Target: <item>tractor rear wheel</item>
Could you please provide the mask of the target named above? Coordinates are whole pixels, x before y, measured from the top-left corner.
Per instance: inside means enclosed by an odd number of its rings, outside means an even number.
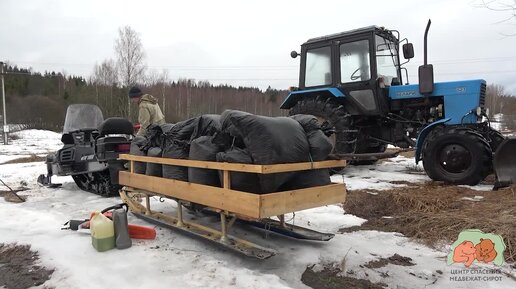
[[[334,147],[332,153],[340,154],[359,153],[373,153],[384,152],[386,148],[386,144],[380,144],[377,146],[371,146],[366,141],[359,137],[357,139],[358,133],[353,130],[351,118],[343,106],[332,99],[318,96],[319,97],[309,97],[296,103],[290,110],[289,115],[302,114],[307,114],[316,116],[322,125],[327,122],[326,126],[335,130],[335,134],[330,138]],[[366,160],[361,161],[350,161],[349,164],[356,165],[368,165],[373,164],[377,161]]]
[[[330,138],[333,143],[333,148],[332,153],[353,153],[355,149],[355,137],[350,133],[346,132],[351,124],[349,115],[342,105],[339,104],[330,98],[318,97],[310,97],[296,103],[296,105],[289,110],[289,115],[304,114],[314,115],[319,119],[322,125],[335,129],[336,133],[334,138]],[[327,121],[327,125],[323,123]]]
[[[475,185],[484,180],[491,170],[492,164],[492,153],[489,145],[486,139],[480,134],[473,130],[464,128],[454,128],[436,127],[426,138],[423,145],[423,162],[424,168],[429,177],[437,181],[442,181],[453,184]]]

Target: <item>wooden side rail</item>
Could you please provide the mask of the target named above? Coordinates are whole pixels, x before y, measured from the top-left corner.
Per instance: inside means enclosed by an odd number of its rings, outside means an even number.
[[[265,194],[256,194],[229,189],[229,186],[222,188],[171,179],[168,179],[121,171],[119,174],[120,183],[127,187],[134,188],[158,194],[158,195],[196,203],[222,210],[257,219],[280,215],[286,213],[332,204],[345,202],[346,197],[346,190],[344,184],[331,184],[323,186]]]
[[[221,170],[242,172],[266,174],[297,171],[338,167],[346,167],[346,160],[330,160],[313,162],[293,163],[281,164],[265,165],[247,164],[233,163],[217,162],[166,158],[156,157],[138,156],[127,154],[121,154],[118,159],[131,161],[131,167],[133,167],[135,161],[140,162],[153,163],[166,165],[170,165],[208,169]]]

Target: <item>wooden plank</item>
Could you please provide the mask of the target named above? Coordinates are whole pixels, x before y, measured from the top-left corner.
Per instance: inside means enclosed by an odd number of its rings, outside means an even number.
[[[288,191],[260,195],[260,218],[264,218],[302,210],[326,205],[345,202],[346,196],[346,189],[344,184],[331,184],[324,186],[314,187],[303,189]]]
[[[132,155],[126,154],[120,154],[119,159],[123,160],[136,161],[169,165],[171,165],[200,168],[207,169],[225,170],[243,172],[258,173],[262,173],[262,166],[260,165],[249,164],[229,163],[222,162],[202,161],[195,160],[177,159],[155,157],[139,156]]]
[[[224,170],[223,173],[223,187],[226,189],[230,189],[231,187],[231,183],[230,172],[228,170]]]
[[[297,163],[280,164],[268,165],[262,165],[262,173],[265,174],[285,172],[298,171],[304,170],[319,169],[337,167],[346,167],[346,160],[328,160],[326,161],[311,162]]]
[[[235,213],[254,218],[259,218],[260,200],[260,195],[233,190],[210,186],[157,177],[150,176],[139,174],[134,174],[124,171],[119,171],[119,183],[123,185],[152,192],[173,198],[184,200]]]
[[[136,161],[169,165],[173,165],[209,169],[223,170],[243,172],[267,174],[274,173],[296,171],[337,167],[342,167],[346,166],[346,160],[332,160],[313,162],[278,164],[266,165],[246,164],[232,163],[190,160],[154,157],[140,156],[125,154],[120,154],[119,159],[132,161]]]

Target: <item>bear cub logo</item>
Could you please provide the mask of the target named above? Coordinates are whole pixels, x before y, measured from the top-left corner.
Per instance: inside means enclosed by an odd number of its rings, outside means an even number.
[[[495,244],[489,239],[483,239],[481,238],[479,243],[475,246],[475,251],[476,259],[480,262],[488,263],[492,261],[496,258],[497,254],[496,250],[495,249]]]
[[[476,248],[472,242],[470,241],[465,241],[456,246],[454,250],[453,255],[453,262],[460,263],[464,263],[466,267],[468,267],[472,264],[476,257]]]

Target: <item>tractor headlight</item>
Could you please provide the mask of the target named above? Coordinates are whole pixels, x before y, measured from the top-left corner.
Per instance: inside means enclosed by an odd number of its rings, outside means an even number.
[[[482,114],[482,108],[481,107],[477,107],[476,110],[476,114],[479,118]]]

